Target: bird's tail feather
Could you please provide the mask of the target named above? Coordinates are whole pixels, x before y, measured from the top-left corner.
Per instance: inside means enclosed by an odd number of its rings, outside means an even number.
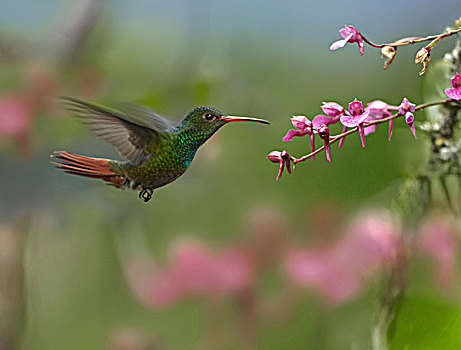
[[[125,177],[111,169],[110,161],[107,159],[90,157],[79,155],[64,151],[55,151],[51,157],[56,161],[51,161],[58,168],[63,170],[67,173],[92,178],[98,178],[108,182],[116,187],[121,187],[125,181]]]

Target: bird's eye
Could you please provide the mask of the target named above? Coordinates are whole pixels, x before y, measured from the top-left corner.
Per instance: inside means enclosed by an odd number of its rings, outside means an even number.
[[[212,121],[217,118],[216,117],[216,116],[210,113],[207,113],[203,115],[203,118],[208,121]]]

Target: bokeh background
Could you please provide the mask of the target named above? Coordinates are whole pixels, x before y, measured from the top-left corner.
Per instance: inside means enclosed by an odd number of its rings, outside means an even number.
[[[0,216],[1,334],[5,348],[48,349],[370,349],[384,264],[394,254],[397,234],[387,213],[403,179],[423,166],[428,144],[423,135],[415,141],[401,120],[396,125],[392,142],[388,143],[386,126],[369,136],[366,150],[361,149],[358,137],[350,137],[340,151],[335,144],[330,165],[321,154],[314,162],[299,164],[293,174],[275,182],[277,168],[265,159],[268,152],[285,148],[298,157],[307,152],[307,141],[301,138],[284,145],[281,139],[291,125],[289,117],[298,114],[317,116],[322,100],[345,104],[356,98],[368,102],[379,98],[397,106],[404,96],[417,103],[424,102],[423,78],[418,75],[419,67],[413,64],[416,47],[402,48],[389,70],[384,72],[379,52],[366,47],[363,58],[352,44],[336,52],[328,51],[343,24],[353,24],[375,42],[390,41],[401,37],[439,33],[461,14],[460,0],[428,1],[217,1],[205,0],[111,1],[3,0],[0,4]],[[49,156],[54,150],[66,150],[81,154],[119,158],[112,148],[96,138],[57,104],[55,97],[64,93],[105,103],[139,102],[174,120],[179,120],[193,107],[206,103],[231,114],[251,115],[271,120],[272,126],[234,124],[225,127],[201,148],[188,172],[172,184],[157,190],[148,205],[137,198],[136,192],[115,190],[99,181],[68,176],[52,167]],[[421,349],[445,342],[458,345],[461,324],[456,275],[456,224],[448,220],[427,223],[421,230],[427,233],[421,244],[421,259],[414,264],[402,315],[393,328],[393,348]],[[445,232],[444,253],[431,253],[431,232]],[[450,37],[439,45],[433,55],[435,61],[454,45]]]

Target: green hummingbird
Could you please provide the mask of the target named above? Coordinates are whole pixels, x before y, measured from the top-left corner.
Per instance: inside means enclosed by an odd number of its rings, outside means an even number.
[[[175,180],[187,170],[200,146],[204,144],[218,129],[229,122],[242,121],[271,124],[267,121],[262,119],[226,115],[213,107],[203,106],[192,109],[178,125],[158,115],[148,108],[138,105],[115,109],[73,97],[60,97],[67,109],[82,119],[92,132],[116,148],[125,161],[83,156],[64,151],[55,151],[51,156],[56,167],[62,169],[67,173],[92,178],[99,178],[118,188],[139,190],[139,197],[147,203],[152,197],[154,189],[161,187]]]

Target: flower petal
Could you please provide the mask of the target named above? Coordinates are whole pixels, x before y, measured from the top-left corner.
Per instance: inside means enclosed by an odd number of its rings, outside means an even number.
[[[277,182],[280,179],[284,169],[284,161],[281,161],[279,165],[279,171],[276,178]]]
[[[338,121],[340,116],[344,115],[345,111],[344,107],[343,107],[337,103],[333,102],[323,102],[323,104],[321,107],[324,113],[330,117],[336,119],[335,122],[337,122]]]
[[[453,88],[456,88],[461,87],[461,74],[456,74],[451,80],[451,81]]]
[[[315,116],[312,122],[313,126],[318,129],[323,124],[327,125],[331,123],[332,118],[330,118],[324,115],[318,115],[316,116]]]
[[[413,135],[416,140],[417,138],[415,130],[415,126],[414,123],[409,123],[411,124],[408,124]]]
[[[300,115],[301,116],[293,116],[291,119],[293,126],[298,129],[304,129],[311,126],[311,124],[312,124],[310,120],[304,116]]]
[[[446,95],[451,98],[457,100],[461,100],[461,87],[456,87],[458,88],[450,88],[445,90]]]
[[[393,128],[394,121],[392,118],[389,122],[389,126],[388,141],[390,141],[392,136]]]
[[[315,138],[313,132],[311,135],[310,133],[310,138],[311,152],[314,152],[315,150]],[[311,158],[313,162],[315,159],[315,155],[314,155]]]
[[[340,140],[339,144],[339,148],[341,148],[344,143],[345,139],[345,137],[342,137]],[[347,127],[345,126],[343,126],[342,134],[343,132],[344,134],[347,130]]]
[[[291,141],[296,135],[297,137],[298,131],[299,130],[294,129],[290,129],[287,133],[283,138],[282,140],[285,141]]]
[[[368,117],[370,112],[367,110],[360,114],[352,116],[341,116],[340,120],[342,124],[348,127],[355,127],[364,122]]]
[[[333,51],[338,49],[341,48],[342,48],[346,45],[347,41],[348,40],[339,40],[331,44],[329,49]]]
[[[362,145],[363,149],[364,148],[366,147],[365,138],[364,127],[363,123],[360,123],[358,126],[358,128],[359,132]]]
[[[369,126],[365,126],[364,132],[365,136],[366,136],[376,131],[377,125],[378,124],[376,124]]]

